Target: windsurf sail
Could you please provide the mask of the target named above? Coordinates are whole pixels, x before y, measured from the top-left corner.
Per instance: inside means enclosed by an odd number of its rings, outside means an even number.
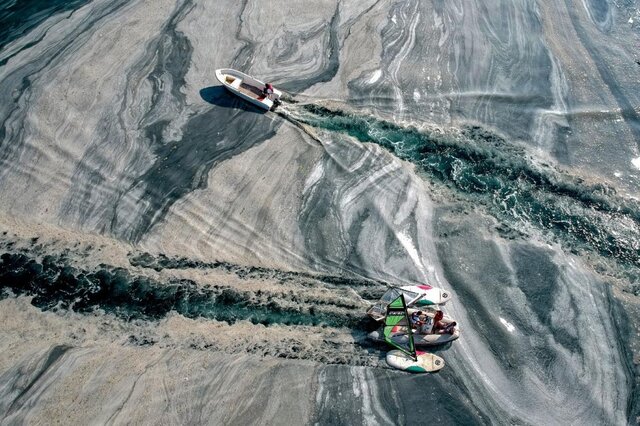
[[[416,285],[414,286],[392,287],[384,293],[380,300],[370,307],[367,311],[368,315],[377,321],[382,321],[386,315],[386,310],[389,303],[397,298],[402,293],[405,298],[405,304],[410,307],[436,307],[441,304],[445,304],[451,297],[450,293],[438,288],[432,287],[428,285]]]
[[[420,295],[421,294],[405,290],[399,287],[392,287],[384,293],[380,300],[367,311],[367,314],[377,321],[379,321],[385,318],[388,305],[400,296],[404,294],[405,298],[405,302],[410,304],[413,301],[418,300]]]
[[[389,344],[397,348],[406,354],[412,357],[412,359],[417,360],[416,352],[410,323],[405,302],[404,295],[400,294],[397,298],[392,301],[387,307],[387,314],[385,319],[385,323],[383,331],[385,341]],[[408,340],[400,342],[393,339],[394,329],[398,326],[404,326],[408,331]]]

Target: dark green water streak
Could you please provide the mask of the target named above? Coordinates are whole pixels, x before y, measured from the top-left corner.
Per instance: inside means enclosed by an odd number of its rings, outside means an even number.
[[[480,127],[466,127],[456,134],[436,131],[422,131],[412,127],[404,127],[384,120],[308,104],[294,107],[290,113],[294,119],[316,128],[346,134],[361,142],[374,143],[382,146],[399,158],[416,163],[429,180],[441,183],[475,204],[484,206],[491,215],[517,229],[529,226],[551,232],[569,250],[588,250],[616,261],[624,270],[626,276],[636,277],[640,263],[640,204],[635,200],[622,198],[610,187],[598,184],[594,185],[547,166],[536,164],[526,155],[525,150]]]

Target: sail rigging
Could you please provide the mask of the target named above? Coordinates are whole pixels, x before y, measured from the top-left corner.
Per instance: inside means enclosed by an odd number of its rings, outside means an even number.
[[[387,314],[385,320],[385,324],[383,332],[385,341],[411,357],[415,361],[417,359],[413,336],[405,302],[404,295],[400,294],[397,298],[392,301],[387,307]],[[398,326],[405,327],[408,331],[408,339],[406,343],[402,342],[394,341],[393,336]]]

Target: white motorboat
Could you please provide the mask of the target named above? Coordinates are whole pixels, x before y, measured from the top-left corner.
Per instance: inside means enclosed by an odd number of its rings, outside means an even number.
[[[376,321],[381,321],[385,318],[388,304],[395,299],[402,293],[408,307],[422,307],[442,305],[446,304],[451,298],[451,293],[445,290],[427,285],[417,285],[415,286],[391,287],[382,297],[379,301],[367,310],[367,314]]]
[[[263,82],[237,70],[229,69],[217,69],[215,72],[217,78],[229,91],[247,101],[267,111],[272,109],[280,103],[279,99],[282,94],[280,90],[273,88],[273,93],[268,95],[265,92],[266,84]]]

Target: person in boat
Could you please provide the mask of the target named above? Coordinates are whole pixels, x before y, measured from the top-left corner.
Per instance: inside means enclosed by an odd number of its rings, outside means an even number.
[[[455,330],[456,322],[452,322],[448,324],[442,322],[444,315],[442,311],[438,310],[435,314],[433,320],[433,324],[431,333],[436,334],[453,334],[454,330]]]
[[[421,325],[418,331],[421,334],[429,334],[431,333],[433,328],[434,322],[433,318],[426,314],[421,313],[420,318],[420,323]]]
[[[263,89],[263,93],[265,97],[271,100],[273,100],[274,89],[271,83],[266,83],[264,88]]]
[[[416,311],[411,314],[410,319],[412,328],[418,329],[422,326],[423,322],[422,322],[421,318],[423,315],[422,311]]]

